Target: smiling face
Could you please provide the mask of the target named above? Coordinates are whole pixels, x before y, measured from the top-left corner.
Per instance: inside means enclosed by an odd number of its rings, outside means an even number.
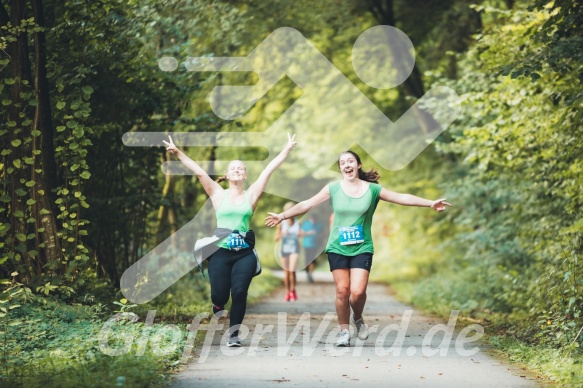
[[[236,182],[245,180],[247,176],[246,172],[246,168],[243,162],[239,160],[234,160],[229,163],[226,175],[228,180]]]
[[[338,161],[338,165],[343,176],[345,180],[354,180],[358,178],[358,170],[362,167],[358,160],[358,157],[353,154],[349,152],[346,152],[341,154]]]

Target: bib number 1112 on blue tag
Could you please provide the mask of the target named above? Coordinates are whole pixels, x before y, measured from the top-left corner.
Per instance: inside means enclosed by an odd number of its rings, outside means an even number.
[[[356,225],[358,226],[339,227],[339,239],[340,245],[351,245],[358,244],[364,242],[363,225]]]

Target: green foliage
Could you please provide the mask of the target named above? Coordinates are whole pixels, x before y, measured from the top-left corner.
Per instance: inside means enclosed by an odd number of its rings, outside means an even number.
[[[502,357],[529,367],[537,371],[546,380],[568,386],[580,386],[583,382],[583,374],[580,357],[565,352],[556,348],[541,346],[529,346],[511,337],[501,336],[493,336],[487,340],[493,346],[502,352]]]
[[[101,352],[99,338],[104,326],[103,317],[105,311],[100,303],[90,306],[68,306],[49,301],[46,305],[29,304],[23,307],[19,314],[12,314],[9,321],[2,322],[0,349],[3,358],[1,374],[2,385],[9,385],[32,387],[42,386],[57,387],[94,386],[107,387],[119,384],[129,387],[147,386],[160,384],[166,380],[165,371],[175,369],[178,365],[184,343],[184,338],[175,346],[175,350],[163,355],[152,347],[152,340],[157,337],[162,339],[159,343],[160,348],[170,350],[172,346],[164,325],[154,324],[145,338],[151,341],[141,357],[136,354],[145,329],[142,316],[142,322],[119,324],[109,338],[108,345],[113,349],[118,349],[123,346],[126,337],[134,338],[133,345],[127,354],[112,357]],[[185,325],[180,325],[180,329],[186,334]]]
[[[0,41],[0,145],[0,272],[3,278],[0,308],[3,329],[3,379],[18,385],[40,385],[45,377],[77,387],[100,381],[105,385],[146,385],[175,363],[177,355],[107,358],[89,341],[100,329],[110,308],[144,317],[149,309],[157,309],[159,320],[185,323],[197,313],[209,310],[208,281],[193,272],[148,305],[135,306],[113,294],[122,272],[162,240],[190,220],[207,198],[200,184],[191,177],[164,177],[158,168],[165,159],[164,149],[128,147],[122,143],[125,132],[261,131],[267,129],[302,93],[290,79],[283,79],[240,120],[221,121],[210,110],[207,97],[216,84],[246,84],[254,82],[254,76],[215,73],[163,72],[156,66],[159,58],[172,55],[180,62],[188,56],[245,56],[276,28],[289,25],[299,30],[390,118],[399,117],[411,104],[398,90],[377,90],[362,83],[351,68],[351,48],[359,33],[376,24],[368,1],[348,2],[212,1],[65,1],[45,0],[46,27],[41,29],[29,12],[21,22],[2,26]],[[429,198],[448,197],[455,207],[438,216],[425,210],[382,205],[374,219],[377,255],[373,275],[396,282],[413,303],[445,314],[454,308],[522,340],[575,361],[581,359],[583,288],[581,254],[583,223],[581,85],[581,8],[578,0],[534,1],[530,10],[525,2],[503,2],[513,9],[500,9],[500,1],[483,1],[476,5],[450,0],[427,6],[419,1],[394,2],[396,23],[413,39],[424,84],[448,85],[463,96],[463,115],[440,137],[438,146],[429,148],[402,172],[382,171],[383,186]],[[45,33],[52,128],[36,128],[35,110],[43,104],[29,75],[10,72],[16,57],[5,55],[20,36],[29,49],[33,47],[35,33]],[[331,130],[307,132],[294,154],[305,165],[296,172],[282,165],[285,177],[298,177],[311,168],[311,153],[302,150],[301,144],[320,144],[322,153],[331,141],[340,141]],[[244,150],[194,147],[185,151],[201,159],[264,159],[265,151],[255,147]],[[262,229],[262,217],[255,216],[253,227],[259,230],[257,245],[265,265],[274,266],[272,232]],[[252,282],[251,300],[279,285],[278,279],[263,275]],[[56,167],[54,183],[42,177],[50,171],[39,147],[52,141]],[[282,207],[284,199],[265,194],[256,215]],[[141,333],[144,324],[128,322],[115,326],[118,333]],[[54,240],[42,221],[55,218]],[[325,117],[315,119],[314,128],[327,128]],[[367,168],[376,163],[359,149]],[[36,64],[32,49],[28,61]],[[559,381],[569,382],[567,372]]]
[[[405,262],[391,265],[391,279],[412,303],[445,315],[452,309],[461,309],[462,313],[489,325],[487,332],[500,331],[530,345],[532,351],[518,351],[523,360],[532,360],[532,365],[554,369],[546,372],[562,382],[573,383],[582,377],[565,373],[547,362],[537,361],[534,352],[544,348],[547,355],[557,348],[556,354],[573,361],[572,372],[580,361],[582,352],[583,265],[580,260],[583,234],[581,175],[583,160],[581,152],[582,124],[579,75],[583,69],[581,58],[564,56],[563,64],[568,63],[569,71],[543,71],[535,77],[524,66],[535,54],[551,50],[552,41],[541,39],[539,32],[551,29],[556,20],[549,11],[501,10],[480,6],[479,11],[490,21],[476,38],[475,44],[458,60],[460,78],[454,81],[436,77],[437,83],[449,85],[461,95],[463,103],[462,114],[438,144],[437,151],[442,158],[441,168],[433,167],[435,176],[447,198],[454,204],[443,221],[432,227],[424,226],[420,232],[404,215],[404,243],[393,248]],[[557,69],[550,59],[544,59],[542,69]],[[517,58],[523,60],[523,67],[508,64]],[[448,226],[448,230],[440,235],[432,230]],[[402,284],[407,278],[416,280],[414,285]],[[570,49],[574,49],[575,41],[570,41]]]
[[[180,368],[187,332],[187,326],[198,313],[211,312],[207,281],[200,283],[200,274],[192,273],[175,284],[152,303],[138,306],[131,304],[124,298],[107,305],[97,301],[91,294],[81,298],[83,303],[65,304],[57,298],[37,296],[13,279],[8,287],[0,296],[0,355],[2,362],[0,381],[4,385],[28,386],[71,387],[92,385],[107,387],[119,384],[129,387],[138,387],[162,384],[168,380],[170,372]],[[267,294],[280,284],[280,280],[265,273],[253,281],[249,294],[250,303]],[[153,325],[147,326],[144,321],[152,309],[155,314]],[[117,312],[124,318],[113,323],[112,319]],[[132,345],[125,349],[127,339],[132,339]],[[114,353],[122,349],[127,350],[125,354]],[[178,329],[181,333],[179,338],[175,334]],[[177,326],[170,330],[169,324]],[[201,345],[195,341],[195,347]]]

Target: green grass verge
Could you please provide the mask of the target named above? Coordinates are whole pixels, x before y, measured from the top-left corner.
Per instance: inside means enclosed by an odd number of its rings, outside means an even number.
[[[173,374],[185,365],[181,361],[188,333],[187,326],[198,313],[210,312],[210,305],[207,280],[200,280],[200,274],[194,274],[177,283],[151,303],[134,307],[125,300],[121,307],[110,302],[87,305],[67,305],[55,299],[40,297],[10,311],[8,315],[0,319],[0,386],[23,387],[130,387],[165,386]],[[281,281],[265,270],[263,274],[253,280],[249,293],[249,303],[255,302],[279,286]],[[110,321],[110,331],[106,324],[118,311],[124,311],[129,319],[134,314],[140,319],[134,322],[124,318],[116,322]],[[155,318],[152,326],[145,325],[146,315],[155,309]],[[204,333],[199,333],[199,341]]]
[[[481,315],[478,322],[484,326],[485,334],[482,340],[504,354],[509,360],[529,368],[533,374],[549,382],[557,383],[562,385],[583,387],[583,356],[575,346],[568,349],[558,349],[535,343],[526,343],[517,339],[513,336],[512,327],[518,324],[519,317],[514,317],[510,315],[488,312]],[[461,306],[451,306],[446,300],[438,297],[436,293],[429,291],[418,283],[391,281],[390,285],[395,293],[396,298],[405,303],[410,304],[426,312],[439,315],[443,318],[448,318],[452,309],[460,310],[459,318],[462,323],[466,321],[476,323],[475,312],[471,318]]]

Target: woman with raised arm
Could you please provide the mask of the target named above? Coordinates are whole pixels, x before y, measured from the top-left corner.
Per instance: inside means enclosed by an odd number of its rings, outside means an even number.
[[[252,215],[272,173],[280,166],[297,144],[288,133],[288,142],[283,150],[265,168],[254,183],[245,190],[244,183],[247,178],[246,167],[241,160],[233,160],[229,164],[225,175],[216,182],[194,161],[177,148],[169,136],[169,142],[164,141],[168,152],[175,155],[189,169],[195,173],[211,200],[216,213],[217,227],[214,239],[216,246],[211,249],[213,253],[208,257],[208,271],[211,288],[211,300],[213,304],[213,313],[221,312],[231,296],[232,300],[230,318],[229,338],[227,343],[228,347],[240,347],[241,343],[238,337],[239,329],[245,314],[248,289],[257,268],[257,260],[254,250],[255,237],[250,225]],[[228,181],[229,189],[224,189],[218,184],[224,180]]]
[[[401,194],[390,191],[377,184],[380,175],[374,170],[363,171],[361,161],[358,155],[351,151],[345,151],[339,155],[338,163],[343,179],[326,185],[320,192],[311,198],[297,204],[290,209],[278,214],[270,212],[265,225],[272,227],[289,218],[301,215],[329,199],[333,209],[334,218],[326,249],[329,263],[336,287],[336,309],[340,330],[336,346],[345,347],[350,346],[349,319],[355,325],[358,338],[364,340],[368,338],[368,328],[362,316],[366,300],[366,291],[374,252],[371,232],[372,218],[379,200],[410,206],[430,207],[439,212],[444,211],[450,204],[441,199],[433,201],[408,194]],[[350,318],[350,308],[354,312]]]

